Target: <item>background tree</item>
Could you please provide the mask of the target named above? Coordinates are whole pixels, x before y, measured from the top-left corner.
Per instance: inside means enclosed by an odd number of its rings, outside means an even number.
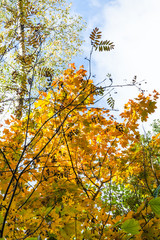
[[[35,90],[46,89],[51,85],[53,75],[55,76],[61,72],[75,54],[80,51],[80,46],[82,42],[79,33],[84,26],[81,18],[70,13],[70,7],[65,0],[58,0],[48,1],[39,0],[35,1],[31,0],[2,0],[0,4],[0,25],[1,29],[0,40],[0,50],[1,70],[0,74],[1,90],[1,100],[5,98],[7,92],[15,94],[10,98],[14,99],[19,98],[17,106],[17,116],[21,117],[22,113],[22,108],[26,103],[24,98],[28,90],[27,83],[28,85],[28,79],[32,79],[32,84]]]
[[[156,135],[156,133],[160,133],[160,120],[159,119],[155,119],[153,122],[152,127],[153,127],[153,131]]]

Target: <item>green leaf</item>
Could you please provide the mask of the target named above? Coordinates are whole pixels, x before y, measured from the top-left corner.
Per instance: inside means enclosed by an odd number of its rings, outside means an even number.
[[[1,214],[0,215],[0,224],[3,223],[4,218],[3,218]],[[1,240],[1,237],[0,239]]]
[[[121,218],[123,219],[121,219],[112,226],[112,227],[116,227],[117,226],[123,221],[124,217]]]
[[[121,228],[126,232],[134,235],[139,233],[140,227],[139,222],[134,219],[130,219],[126,220],[122,225]]]
[[[46,210],[46,215],[51,211],[52,207],[48,207]],[[38,240],[39,240],[39,239],[38,238]]]
[[[158,198],[155,198],[149,201],[149,203],[153,212],[158,216],[160,217],[160,197],[156,197]]]
[[[156,189],[153,194],[154,198],[157,198],[160,190],[160,184]]]
[[[38,238],[32,237],[31,238],[27,238],[27,240],[40,240]]]

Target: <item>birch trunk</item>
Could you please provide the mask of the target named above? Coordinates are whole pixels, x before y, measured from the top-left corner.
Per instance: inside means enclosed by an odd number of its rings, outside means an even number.
[[[23,11],[24,1],[22,0],[17,0],[18,18],[18,27],[19,43],[20,41],[19,48],[19,54],[22,60],[23,59],[25,58],[25,35],[24,18]],[[25,65],[24,67],[25,62],[22,61],[22,65],[20,70],[21,72],[21,79],[19,89],[19,93],[18,91],[19,97],[18,104],[16,108],[16,116],[20,119],[22,116],[22,112],[24,104],[24,98],[26,90],[26,86],[27,82],[26,83],[26,78]]]

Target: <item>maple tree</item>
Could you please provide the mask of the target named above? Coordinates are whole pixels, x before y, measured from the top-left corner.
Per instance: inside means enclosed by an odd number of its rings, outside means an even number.
[[[107,109],[93,107],[95,97],[100,93],[101,88],[93,84],[91,80],[87,78],[83,65],[78,71],[72,63],[69,69],[65,70],[63,75],[55,78],[52,84],[52,90],[46,93],[42,91],[33,106],[29,105],[28,115],[19,120],[12,114],[10,119],[4,122],[9,126],[2,129],[2,134],[0,145],[1,174],[0,178],[1,184],[1,205],[0,222],[1,226],[0,237],[6,239],[38,239],[61,239],[145,239],[150,238],[155,239],[159,237],[159,215],[160,211],[158,194],[159,190],[159,184],[158,180],[160,172],[158,162],[159,142],[159,134],[153,137],[149,144],[149,148],[140,141],[141,136],[138,130],[138,121],[146,121],[149,114],[153,113],[157,102],[158,94],[155,90],[153,95],[145,96],[141,94],[134,100],[129,101],[121,115],[124,120],[121,125],[116,122]],[[123,184],[126,191],[136,190],[144,199],[141,205],[137,200],[137,208],[124,214],[116,211],[117,204],[112,196],[112,187]],[[108,189],[108,197],[105,198],[104,189]]]

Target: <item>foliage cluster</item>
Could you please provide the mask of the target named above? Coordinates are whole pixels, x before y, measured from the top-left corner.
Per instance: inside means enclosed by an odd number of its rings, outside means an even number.
[[[70,68],[64,71],[63,75],[52,82],[53,89],[48,92],[40,92],[40,96],[28,114],[19,120],[12,114],[10,119],[5,121],[9,128],[2,128],[2,134],[0,145],[1,174],[0,178],[1,184],[1,232],[6,239],[36,239],[39,234],[43,238],[54,239],[130,239],[155,239],[159,237],[159,221],[160,209],[159,187],[160,168],[159,163],[159,133],[152,138],[147,144],[143,144],[138,128],[138,120],[146,121],[149,114],[154,111],[158,94],[155,90],[153,96],[145,96],[141,94],[134,100],[129,101],[121,115],[124,119],[123,124],[123,131],[117,128],[117,123],[108,110],[92,107],[97,88],[90,79],[85,80],[86,72],[82,66],[77,72],[73,63]],[[123,201],[117,199],[118,189]]]
[[[114,44],[108,40],[100,42],[101,34],[98,28],[94,29],[90,36],[92,47],[89,60],[89,76],[82,65],[77,71],[75,64],[71,64],[59,74],[60,67],[69,60],[72,52],[76,53],[80,43],[78,33],[82,28],[75,25],[81,20],[69,17],[69,10],[64,0],[34,0],[1,0],[0,23],[3,31],[0,38],[1,70],[2,93],[1,102],[7,104],[6,91],[16,91],[17,99],[9,99],[10,101],[18,103],[9,116],[0,126],[0,239],[15,240],[25,239],[30,240],[97,240],[127,240],[131,239],[140,240],[160,240],[160,179],[160,142],[159,121],[154,123],[154,136],[140,136],[139,127],[140,122],[147,121],[148,116],[154,112],[159,94],[155,91],[147,96],[142,92],[133,100],[129,100],[120,116],[123,120],[121,123],[117,122],[109,109],[95,107],[95,102],[105,96],[105,90],[112,87],[112,81],[105,89],[92,81],[91,76],[91,58],[93,50],[108,51],[114,49]],[[114,99],[110,96],[106,102],[114,110]],[[135,78],[132,86],[137,84]]]

